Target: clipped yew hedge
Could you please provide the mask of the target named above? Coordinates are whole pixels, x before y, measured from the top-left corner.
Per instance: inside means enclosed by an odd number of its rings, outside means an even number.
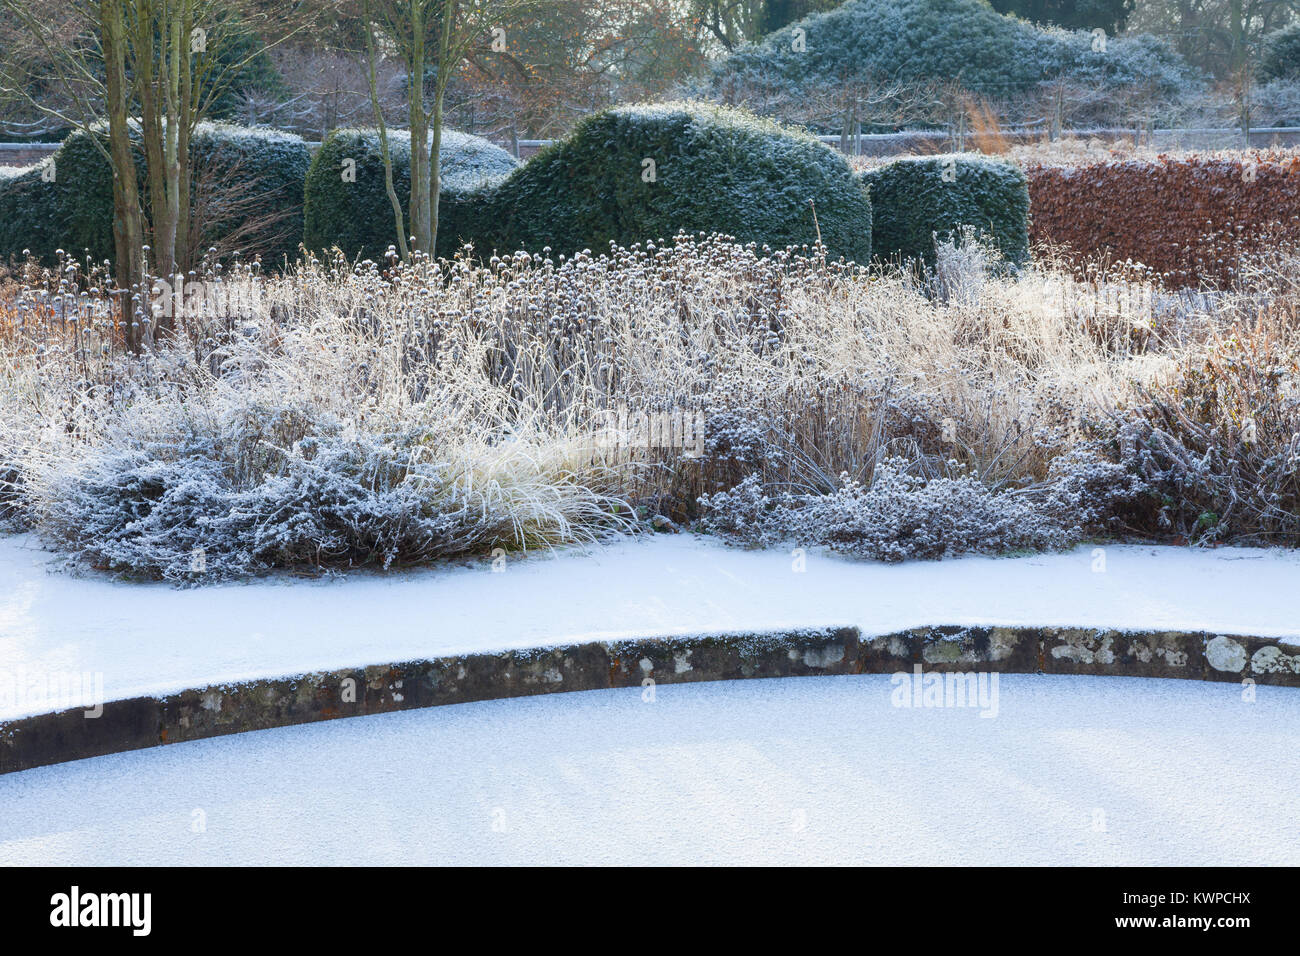
[[[304,245],[314,251],[325,251],[337,246],[350,257],[378,258],[398,240],[392,205],[386,189],[379,133],[372,129],[345,129],[332,132],[317,151],[307,175],[305,192]],[[517,160],[507,151],[482,138],[444,128],[440,152],[440,187],[438,253],[452,255],[461,242],[474,240],[486,229],[483,207],[485,192],[518,166]],[[410,169],[410,135],[406,130],[388,131],[395,190],[409,225]]]
[[[191,140],[195,179],[194,208],[205,225],[200,240],[203,246],[215,245],[230,237],[246,259],[259,254],[269,268],[296,256],[303,229],[303,188],[310,157],[306,143],[297,135],[218,123],[202,123]],[[26,250],[47,265],[52,263],[59,247],[78,257],[88,254],[97,260],[114,258],[112,168],[86,132],[71,134],[48,161],[0,177],[0,260],[18,259]],[[137,138],[137,172],[142,192],[146,189],[144,162]],[[43,180],[42,169],[53,162],[54,181]],[[227,197],[237,202],[238,216],[221,213],[231,205]]]
[[[1026,175],[1016,164],[968,154],[902,158],[861,172],[861,179],[872,191],[874,250],[881,259],[919,260],[933,266],[937,241],[951,240],[962,227],[971,227],[998,247],[1007,262],[1018,267],[1028,261],[1030,199]]]
[[[716,64],[711,82],[715,94],[738,97],[750,88],[777,88],[794,95],[804,92],[814,95],[849,81],[873,84],[886,79],[896,82],[956,82],[965,89],[992,97],[1014,96],[1062,79],[1087,88],[1121,90],[1151,86],[1165,96],[1178,97],[1201,84],[1202,78],[1167,41],[1145,33],[1109,38],[1104,50],[1096,47],[1091,31],[1038,26],[1022,18],[997,13],[986,0],[848,0],[829,10],[810,14],[737,49]]]
[[[567,138],[550,146],[502,181],[487,197],[480,247],[570,254],[585,249],[600,253],[612,241],[623,245],[672,238],[678,231],[720,233],[775,248],[815,243],[819,231],[830,256],[867,262],[871,253],[871,203],[842,155],[814,138],[738,110],[697,103],[617,107],[584,119]]]

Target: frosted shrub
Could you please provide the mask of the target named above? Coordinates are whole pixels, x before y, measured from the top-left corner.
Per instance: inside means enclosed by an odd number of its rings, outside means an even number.
[[[1276,126],[1289,126],[1300,122],[1300,78],[1293,76],[1273,79],[1260,85],[1252,91],[1251,108],[1251,118],[1253,123]]]
[[[936,255],[931,284],[934,294],[945,303],[963,306],[974,306],[979,304],[988,276],[1000,264],[997,250],[982,242],[972,230],[966,229],[962,235],[939,240],[935,245]]]
[[[1236,327],[1180,366],[1176,375],[1151,387],[1142,401],[1126,409],[1112,437],[1120,464],[1150,487],[1150,493],[1134,499],[1123,515],[1127,526],[1151,537],[1169,537],[1211,543],[1233,540],[1269,545],[1300,542],[1300,338],[1294,324],[1294,311],[1279,311],[1258,315],[1245,327]],[[1295,264],[1293,259],[1285,281],[1293,282]]]
[[[476,249],[552,249],[560,253],[606,248],[608,241],[667,240],[679,231],[715,231],[780,248],[821,243],[830,259],[844,257],[864,264],[871,260],[872,205],[842,154],[805,133],[738,110],[702,102],[674,102],[640,106],[618,106],[582,119],[568,136],[544,150],[501,182],[481,212],[480,229],[472,237]],[[643,169],[643,160],[660,157],[652,179],[628,178],[624,171]]]
[[[298,565],[339,566],[426,562],[498,545],[514,547],[584,536],[621,526],[616,501],[572,482],[562,469],[547,471],[546,450],[502,444],[496,454],[474,458],[455,448],[430,449],[425,432],[346,436],[316,422],[306,423],[312,433],[285,450],[271,449],[259,465],[260,477],[239,480],[239,448],[195,433],[166,442],[127,442],[35,476],[43,532],[63,543],[73,558],[97,568],[176,580],[234,576]],[[509,458],[529,458],[536,476],[522,476]],[[536,477],[537,487],[520,487],[528,477]],[[537,493],[549,501],[527,500]]]
[[[991,493],[976,477],[965,475],[927,479],[908,473],[908,461],[888,458],[877,465],[869,486],[845,476],[840,489],[825,495],[783,495],[774,505],[752,478],[729,493],[707,497],[702,503],[707,509],[704,525],[711,531],[747,544],[769,544],[781,540],[821,546],[862,557],[886,561],[941,558],[969,552],[985,553],[1062,548],[1077,541],[1081,529],[1067,527],[1011,492]]]
[[[1263,80],[1294,79],[1300,76],[1300,25],[1293,23],[1267,34],[1263,39],[1263,52],[1262,61],[1259,65],[1258,74]]]
[[[1050,480],[1036,505],[1040,511],[1054,516],[1057,520],[1070,522],[1092,533],[1122,530],[1122,516],[1138,501],[1150,495],[1151,488],[1147,481],[1124,463],[1110,460],[1103,451],[1087,443],[1066,452],[1051,462]]]
[[[21,474],[18,468],[11,464],[4,464],[0,459],[0,531],[21,526],[22,522],[20,507],[20,486]]]
[[[719,535],[734,542],[751,546],[764,546],[778,542],[785,535],[781,519],[784,513],[774,511],[772,499],[764,492],[762,482],[757,474],[751,474],[730,490],[700,497],[698,503],[703,513],[700,527],[707,532]]]
[[[811,14],[738,49],[715,66],[714,88],[734,96],[752,87],[783,86],[813,95],[846,78],[878,83],[883,76],[896,80],[959,79],[965,88],[990,96],[1007,97],[1063,77],[1098,89],[1149,86],[1171,97],[1199,83],[1199,77],[1166,41],[1140,34],[1109,39],[1105,53],[1094,49],[1090,32],[1037,27],[1021,18],[1000,15],[981,0],[849,0],[828,11]]]
[[[16,362],[0,368],[8,402],[0,419],[0,475],[17,474],[0,489],[0,506],[16,509],[23,523],[84,565],[138,576],[208,580],[285,567],[345,567],[421,563],[455,555],[586,541],[631,526],[624,465],[587,441],[576,415],[543,411],[492,372],[481,330],[462,322],[441,332],[445,355],[427,354],[428,333],[415,326],[407,309],[373,310],[394,289],[365,267],[331,288],[320,274],[270,282],[251,313],[233,322],[186,318],[175,334],[138,358],[67,351],[59,340],[15,353]]]

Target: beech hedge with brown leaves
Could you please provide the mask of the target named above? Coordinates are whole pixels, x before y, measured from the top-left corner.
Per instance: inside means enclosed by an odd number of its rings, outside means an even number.
[[[1026,169],[1031,197],[1031,239],[1034,244],[1058,247],[1077,266],[1100,259],[1113,263],[1130,260],[1148,265],[1169,287],[1230,286],[1237,278],[1243,257],[1275,244],[1300,240],[1300,158],[1293,153],[1261,152],[1229,157],[1212,155],[1116,161],[1076,167],[1031,165]]]

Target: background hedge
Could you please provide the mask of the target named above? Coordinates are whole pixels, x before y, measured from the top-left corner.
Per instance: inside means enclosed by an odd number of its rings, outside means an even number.
[[[0,179],[0,259],[20,259],[25,249],[44,264],[53,265],[55,250],[61,248],[79,257],[88,249],[96,261],[113,257],[112,226],[112,180],[110,167],[86,134],[81,132],[70,135],[50,158]],[[42,175],[52,161],[54,182],[43,181]]]
[[[1025,172],[1011,163],[970,155],[903,158],[862,172],[861,179],[870,187],[874,214],[874,240],[877,256],[886,259],[895,257],[920,259],[932,266],[935,258],[935,234],[941,240],[950,238],[960,226],[972,226],[997,245],[1008,262],[1018,265],[1028,262],[1030,197]],[[952,169],[952,181],[944,181],[944,169]]]
[[[1023,172],[1001,161],[965,156],[955,157],[955,181],[943,182],[944,156],[898,160],[854,176],[843,156],[814,138],[740,111],[703,103],[615,108],[585,119],[572,133],[520,168],[510,154],[485,140],[453,131],[445,132],[439,251],[448,256],[463,242],[473,242],[480,252],[551,249],[556,254],[670,238],[680,230],[722,233],[775,248],[815,242],[814,210],[829,255],[867,262],[874,250],[882,257],[917,257],[933,262],[934,238],[970,224],[994,240],[1012,263],[1027,261],[1029,197]],[[350,255],[380,256],[396,238],[374,131],[344,130],[332,133],[313,160],[297,135],[204,123],[194,138],[196,169],[251,205],[208,227],[204,246],[230,236],[246,215],[276,210],[284,215],[237,243],[245,255],[260,253],[269,268],[295,256],[300,238],[317,251],[337,244]],[[49,263],[56,248],[101,259],[112,258],[111,174],[107,163],[85,134],[70,136],[55,155],[56,182],[42,182],[40,167],[0,174],[0,257],[18,257],[25,248]],[[392,138],[398,196],[409,194],[409,139],[397,131]],[[343,159],[356,159],[356,182],[342,181]],[[654,180],[647,175],[646,159],[654,160]]]
[[[224,178],[222,190],[229,189],[234,197],[246,196],[255,197],[254,216],[272,211],[279,215],[278,221],[257,229],[237,244],[245,259],[260,253],[266,266],[278,268],[285,260],[292,262],[297,258],[304,230],[304,186],[312,155],[301,136],[272,130],[252,129],[224,124],[203,124],[194,139],[196,168],[208,163],[206,179]],[[239,221],[215,223],[205,236],[205,246],[230,234]],[[237,218],[242,221],[244,211]]]
[[[297,135],[218,123],[202,123],[192,139],[196,197],[211,196],[217,209],[227,206],[227,214],[207,221],[201,241],[203,248],[219,244],[244,226],[246,218],[274,214],[274,221],[254,224],[236,242],[245,259],[260,254],[269,269],[296,255],[303,230],[303,189],[310,157],[306,143]],[[59,247],[80,258],[87,251],[96,260],[113,259],[111,166],[85,132],[78,132],[68,137],[53,155],[55,182],[40,179],[44,163],[0,177],[0,259],[18,258],[26,248],[48,266]],[[137,139],[136,162],[141,191],[147,189],[143,156]],[[237,205],[219,199],[228,195]]]
[[[672,103],[663,105],[614,108],[582,120],[568,138],[550,146],[504,180],[485,200],[487,230],[480,234],[480,248],[542,250],[570,254],[586,248],[599,253],[612,241],[623,244],[672,238],[679,230],[727,233],[739,240],[780,247],[813,243],[817,236],[811,200],[829,254],[866,262],[871,253],[871,204],[842,155],[814,138],[738,110],[696,103]],[[654,181],[647,181],[646,159],[654,161]]]
[[[23,168],[0,168],[0,262],[20,259],[25,249],[45,262],[52,262],[54,252],[67,235],[64,210],[56,200],[57,189],[41,181],[41,165]]]
[[[316,153],[305,181],[304,244],[313,251],[324,251],[336,245],[351,257],[379,258],[397,239],[391,203],[387,195],[379,138],[376,130],[345,129],[332,132]],[[485,191],[518,166],[517,160],[507,151],[482,138],[444,128],[440,156],[441,181],[438,253],[450,257],[463,241],[472,241],[482,233]],[[410,139],[408,131],[388,131],[395,188],[409,225],[410,165]],[[344,159],[355,159],[356,182],[345,182],[342,177]]]
[[[1236,159],[1212,155],[1104,162],[1072,167],[1032,165],[1027,168],[1031,191],[1033,239],[1058,246],[1081,271],[1090,260],[1135,261],[1152,268],[1162,282],[1171,287],[1230,286],[1238,280],[1244,259],[1300,242],[1300,161],[1289,151],[1260,151]]]
[[[850,0],[832,10],[808,16],[737,50],[718,65],[712,82],[717,90],[738,82],[779,86],[787,90],[805,88],[816,94],[820,85],[855,80],[876,83],[886,80],[959,82],[966,89],[992,96],[1006,96],[1032,91],[1039,83],[1064,77],[1080,84],[1117,88],[1151,84],[1172,96],[1199,80],[1195,72],[1166,42],[1148,35],[1109,38],[1105,52],[1093,51],[1093,37],[1088,31],[1041,27],[997,12],[984,0]],[[803,31],[805,50],[794,50],[795,29]]]

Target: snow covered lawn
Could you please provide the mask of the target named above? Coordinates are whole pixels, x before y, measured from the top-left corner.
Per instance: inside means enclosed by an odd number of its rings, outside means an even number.
[[[1263,686],[1248,704],[1237,685],[1149,679],[1002,675],[997,718],[984,720],[977,709],[894,708],[888,675],[662,685],[649,703],[638,688],[483,702],[256,732],[0,775],[0,865],[188,864],[781,863],[957,864],[1300,864],[1300,817],[1295,810],[1300,767],[1300,693]]]
[[[489,561],[434,570],[320,580],[283,577],[248,584],[186,589],[49,573],[52,556],[25,536],[0,537],[0,676],[102,673],[106,700],[224,683],[436,656],[604,639],[857,624],[867,636],[933,624],[1081,626],[1214,631],[1300,640],[1300,620],[1293,601],[1300,590],[1300,553],[1246,549],[1195,550],[1146,546],[1106,547],[1101,572],[1091,547],[1064,554],[882,565],[809,552],[803,565],[784,551],[744,552],[692,535],[661,535],[592,550],[509,559],[498,574]],[[12,694],[0,696],[0,720],[51,708]]]

